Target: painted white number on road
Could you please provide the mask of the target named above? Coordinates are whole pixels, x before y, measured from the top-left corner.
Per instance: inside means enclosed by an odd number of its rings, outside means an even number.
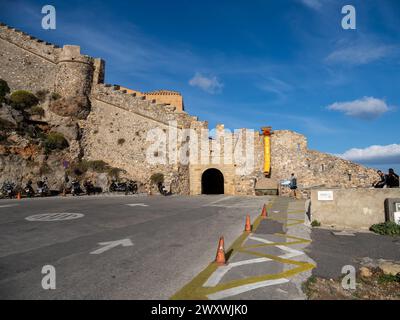
[[[85,215],[78,213],[45,213],[47,214],[42,214],[34,215],[24,218],[29,221],[56,221],[69,220],[81,218]]]
[[[122,239],[120,240],[112,241],[108,242],[104,242],[98,243],[100,246],[104,246],[103,247],[92,252],[89,254],[100,254],[111,249],[120,245],[124,246],[122,247],[133,246],[133,244],[130,239]]]

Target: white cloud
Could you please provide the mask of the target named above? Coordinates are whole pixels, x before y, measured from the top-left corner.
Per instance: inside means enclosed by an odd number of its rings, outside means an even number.
[[[380,45],[363,44],[359,45],[352,45],[342,48],[337,49],[328,55],[325,59],[326,62],[331,63],[335,63],[354,65],[361,65],[370,63],[384,58],[388,56],[393,53],[394,47],[387,45]]]
[[[400,164],[400,144],[392,144],[384,146],[378,145],[374,145],[363,149],[353,148],[341,154],[336,155],[347,160],[368,164]]]
[[[336,102],[326,107],[329,110],[338,111],[342,112],[346,115],[349,116],[368,120],[377,118],[391,109],[389,107],[384,100],[378,99],[371,97],[363,97],[362,99],[346,102]]]
[[[310,8],[315,10],[319,10],[322,6],[322,0],[300,0],[303,4]]]
[[[265,91],[274,93],[280,96],[283,96],[284,94],[292,89],[292,86],[285,82],[281,80],[274,78],[270,77],[267,81],[262,84],[258,85],[260,89]]]
[[[199,73],[196,73],[194,77],[189,81],[189,84],[194,87],[197,87],[211,94],[213,94],[221,92],[223,85],[217,78],[216,76],[210,76],[208,77],[203,75]]]

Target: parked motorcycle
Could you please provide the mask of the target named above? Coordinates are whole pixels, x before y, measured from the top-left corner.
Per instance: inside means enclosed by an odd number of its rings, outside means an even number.
[[[47,178],[44,178],[44,179],[37,182],[37,192],[38,196],[43,197],[48,196],[49,192],[49,188],[47,182]]]
[[[34,197],[35,193],[33,188],[32,186],[32,182],[33,181],[29,180],[26,185],[24,189],[25,195],[29,198]]]
[[[137,193],[138,189],[138,185],[137,185],[136,181],[130,180],[126,182],[122,182],[112,181],[112,182],[109,188],[109,191],[112,192],[125,192],[126,195],[130,193],[134,194]]]
[[[88,180],[83,183],[85,184],[83,184],[86,191],[86,194],[89,195],[94,194],[98,194],[102,193],[102,188],[94,186],[92,182],[89,180]]]
[[[72,182],[71,193],[73,196],[77,196],[81,194],[82,192],[83,194],[83,191],[78,180],[74,179]]]
[[[2,188],[2,193],[4,197],[13,198],[15,195],[15,184],[13,183],[8,182],[4,182]]]
[[[165,196],[171,195],[172,193],[167,191],[164,185],[161,182],[157,184],[158,188],[158,189],[160,193],[161,194]]]

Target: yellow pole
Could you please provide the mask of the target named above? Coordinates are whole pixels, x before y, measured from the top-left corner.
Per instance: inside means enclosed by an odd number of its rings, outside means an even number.
[[[264,139],[264,175],[266,176],[270,175],[271,169],[271,127],[264,127],[266,128],[262,128]]]

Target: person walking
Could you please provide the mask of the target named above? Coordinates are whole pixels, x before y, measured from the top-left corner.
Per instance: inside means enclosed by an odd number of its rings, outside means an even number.
[[[295,198],[297,198],[297,178],[296,178],[294,173],[292,173],[291,176],[289,187],[291,190],[291,195]]]

